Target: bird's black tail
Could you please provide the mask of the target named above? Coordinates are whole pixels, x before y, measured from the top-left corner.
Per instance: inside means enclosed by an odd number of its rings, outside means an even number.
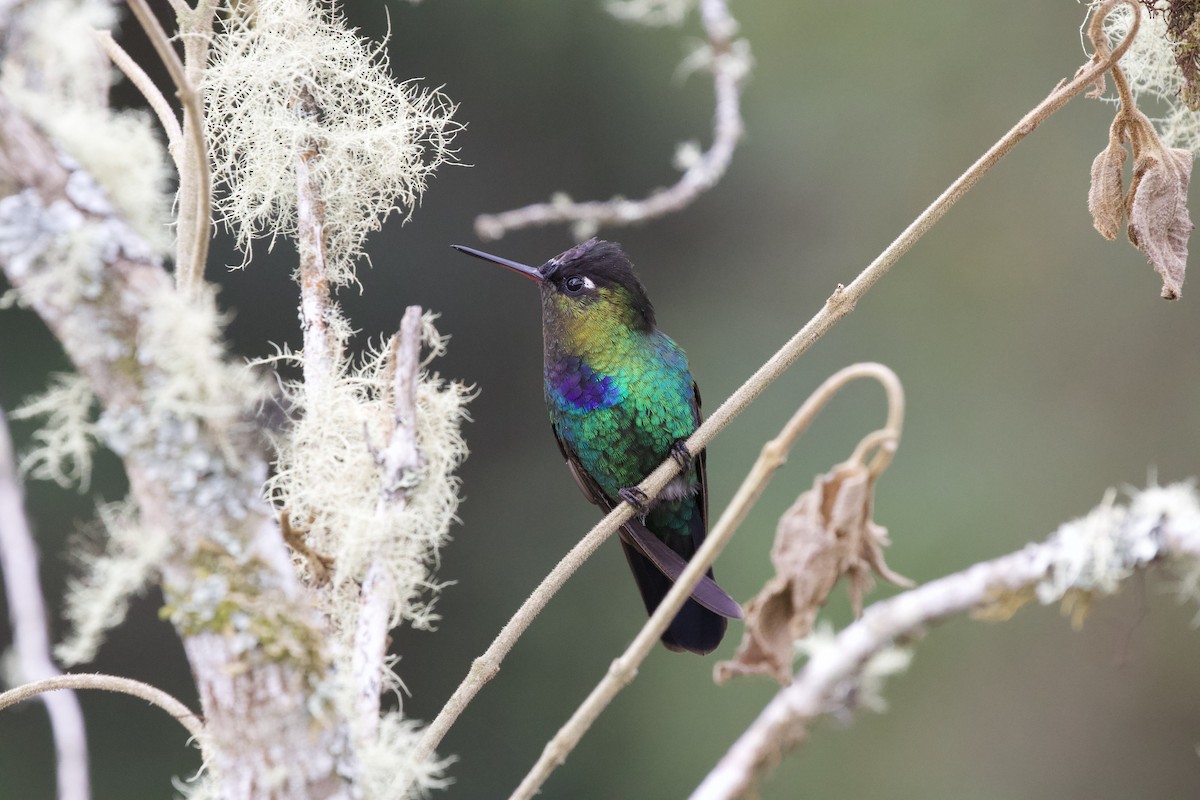
[[[702,606],[690,597],[677,614],[661,637],[663,645],[674,651],[687,651],[699,654],[711,653],[720,643],[727,627],[727,620],[722,616]],[[622,541],[622,547],[648,612],[654,612],[674,583],[647,558],[628,542]],[[713,575],[711,568],[707,574],[711,579]]]

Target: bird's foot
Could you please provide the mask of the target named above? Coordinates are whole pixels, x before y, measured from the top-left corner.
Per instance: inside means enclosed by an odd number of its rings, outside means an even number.
[[[680,467],[684,473],[690,468],[694,458],[684,439],[678,439],[672,445],[670,451],[670,456]]]
[[[644,519],[650,510],[649,499],[644,492],[635,486],[622,488],[617,492],[620,499],[634,507],[638,516]]]

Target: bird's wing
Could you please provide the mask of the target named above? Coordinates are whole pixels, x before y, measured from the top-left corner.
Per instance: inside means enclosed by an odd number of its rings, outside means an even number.
[[[625,522],[619,533],[621,539],[642,554],[661,572],[674,583],[687,565],[687,561],[656,536],[636,517]],[[557,444],[576,483],[587,500],[609,513],[618,503],[606,495],[592,476],[580,465],[576,456],[551,425]],[[720,615],[736,619],[742,618],[741,606],[732,598],[710,577],[704,575],[690,594],[699,604]],[[696,459],[701,494],[700,507],[707,523],[707,497],[704,464],[704,451]]]

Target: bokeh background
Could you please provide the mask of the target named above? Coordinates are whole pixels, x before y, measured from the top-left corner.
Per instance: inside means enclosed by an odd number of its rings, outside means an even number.
[[[1105,142],[1112,108],[1080,97],[1035,132],[880,282],[857,308],[710,446],[710,489],[714,515],[726,503],[760,448],[823,377],[854,360],[883,360],[907,386],[909,412],[900,453],[879,486],[876,518],[892,532],[891,566],[922,582],[1034,541],[1098,503],[1106,489],[1197,475],[1200,316],[1195,287],[1174,305],[1158,299],[1158,280],[1133,247],[1095,235],[1085,205],[1089,164]],[[393,218],[370,243],[372,264],[340,299],[359,332],[355,347],[394,331],[406,303],[437,309],[452,345],[435,369],[480,388],[466,432],[473,453],[461,471],[466,501],[437,575],[446,581],[438,632],[395,632],[407,714],[430,720],[520,601],[598,515],[579,495],[552,442],[542,405],[539,314],[533,286],[447,249],[464,242],[536,264],[574,243],[567,229],[536,230],[482,245],[473,237],[472,218],[565,191],[578,198],[638,195],[676,179],[670,161],[677,142],[710,138],[711,84],[702,74],[680,82],[676,68],[701,33],[694,19],[678,30],[629,27],[606,15],[598,0],[432,1],[423,4],[350,2],[349,21],[373,37],[390,25],[394,73],[446,88],[467,128],[458,139],[463,167],[442,169],[407,226]],[[722,184],[684,212],[637,228],[602,232],[626,246],[655,302],[662,327],[685,345],[711,409],[818,309],[838,282],[847,282],[969,163],[1084,60],[1078,33],[1085,6],[1069,1],[869,3],[733,3],[757,63],[743,100],[747,134]],[[1003,626],[958,619],[928,632],[909,671],[888,685],[889,711],[821,725],[763,786],[764,798],[1180,798],[1200,795],[1200,637],[1191,625],[1197,607],[1177,603],[1170,575],[1159,571],[1098,604],[1080,633],[1055,608],[1027,608]],[[455,758],[447,800],[505,797],[645,618],[618,547],[608,544],[537,620],[443,744]],[[684,797],[777,690],[764,678],[716,688],[709,677],[715,660],[657,651],[544,788],[547,798]],[[880,390],[868,384],[852,387],[822,415],[715,568],[724,586],[745,600],[769,577],[768,551],[779,513],[884,417]],[[176,724],[135,699],[85,693],[96,800],[162,798],[199,763]],[[292,248],[283,243],[243,273],[220,268],[241,261],[222,237],[212,256],[234,350],[249,357],[270,352],[273,343],[298,345]],[[92,668],[146,680],[196,704],[184,656],[151,591],[112,634]],[[124,494],[118,461],[101,455],[92,491],[81,497],[38,482],[26,487],[50,603],[56,607],[69,573],[67,538],[90,519],[95,502]],[[34,703],[0,715],[0,797],[39,799],[53,796],[52,749],[43,708]],[[59,348],[30,312],[0,311],[0,405],[9,410],[66,364]],[[841,627],[850,614],[840,591],[824,616]],[[126,20],[123,41],[145,55],[145,42]],[[731,656],[740,634],[736,625],[716,656]],[[29,443],[31,425],[14,425],[19,446]]]

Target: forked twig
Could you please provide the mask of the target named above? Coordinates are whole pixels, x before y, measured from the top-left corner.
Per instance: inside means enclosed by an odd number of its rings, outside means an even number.
[[[556,199],[495,214],[480,215],[475,222],[476,233],[483,239],[492,241],[518,229],[560,223],[574,223],[578,239],[586,238],[602,225],[625,225],[660,217],[688,206],[701,194],[714,186],[726,172],[744,128],[740,108],[741,87],[749,70],[749,54],[741,51],[745,43],[733,40],[737,25],[724,0],[700,0],[700,14],[708,42],[708,66],[713,74],[715,102],[713,140],[708,150],[698,155],[687,165],[681,178],[672,186],[655,190],[642,200],[631,200],[617,197],[606,201],[575,202],[568,199]]]

